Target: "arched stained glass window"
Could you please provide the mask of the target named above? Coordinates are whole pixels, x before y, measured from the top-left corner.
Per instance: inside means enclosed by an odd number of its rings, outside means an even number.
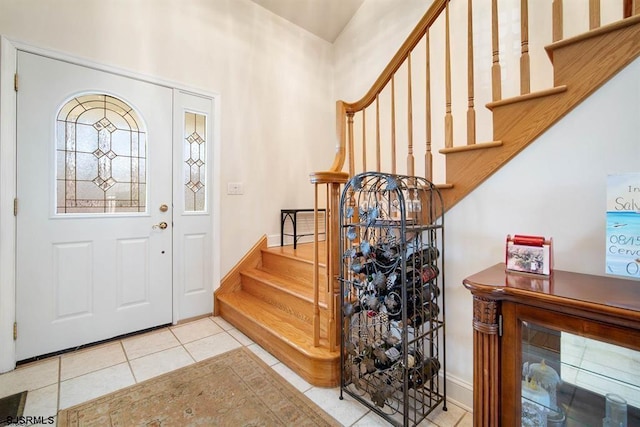
[[[73,98],[62,107],[57,116],[56,130],[57,192],[56,214],[126,213],[146,211],[146,130],[140,116],[125,102],[113,96],[102,94],[88,94]]]

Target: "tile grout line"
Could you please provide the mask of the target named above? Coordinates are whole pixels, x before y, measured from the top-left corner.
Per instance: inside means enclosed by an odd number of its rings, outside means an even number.
[[[371,411],[366,411],[361,417],[357,419],[352,423],[349,426],[349,427],[354,426],[359,422],[364,420]]]
[[[62,371],[61,373],[62,367],[62,357],[58,355],[58,371],[57,390],[57,394],[56,411],[55,416],[56,424],[57,426],[58,418],[58,413],[60,409],[61,393]]]
[[[132,376],[135,384],[138,384],[138,381],[132,367],[130,362],[131,362],[124,346],[123,340],[119,340],[119,343],[125,356],[127,363],[127,365]]]
[[[185,344],[187,343],[183,343],[175,333],[171,327],[166,328],[170,330],[169,331],[176,339],[179,343],[183,350],[188,354],[192,361],[192,363],[197,363],[197,359],[196,361],[195,358],[189,351],[186,347]]]
[[[127,362],[138,359],[155,354],[171,349],[181,346],[182,344],[178,338],[170,331],[169,332],[175,337],[178,344],[149,353],[136,357],[129,357],[129,355],[126,351],[126,349],[124,346],[124,340],[127,339],[120,340]],[[150,333],[159,333],[163,331],[162,329],[159,329]],[[145,334],[137,336],[138,338],[142,338],[146,336]]]

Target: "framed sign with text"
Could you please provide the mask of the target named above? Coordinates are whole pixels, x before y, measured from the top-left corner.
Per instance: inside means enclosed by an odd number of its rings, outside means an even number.
[[[614,275],[640,279],[640,173],[608,174],[607,181],[606,243],[606,273]]]

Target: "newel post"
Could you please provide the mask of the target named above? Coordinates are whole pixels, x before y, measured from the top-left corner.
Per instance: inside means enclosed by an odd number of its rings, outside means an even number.
[[[340,324],[338,320],[340,315],[340,296],[339,269],[340,245],[339,238],[340,234],[339,225],[340,218],[339,213],[340,198],[342,185],[346,183],[349,175],[344,172],[325,171],[312,173],[310,177],[315,190],[314,259],[314,345],[320,346],[320,322],[319,293],[322,292],[326,295],[328,320],[327,330],[329,351],[336,351],[338,347],[338,341],[340,334]],[[325,241],[326,255],[324,259],[320,259],[318,228],[318,218],[319,200],[318,185],[326,185],[326,227]],[[320,279],[319,268],[321,262],[325,263],[326,269],[326,280]],[[322,283],[327,284],[321,288]]]

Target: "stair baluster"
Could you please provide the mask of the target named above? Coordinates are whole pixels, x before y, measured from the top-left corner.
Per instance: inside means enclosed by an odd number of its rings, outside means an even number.
[[[523,95],[530,93],[530,67],[529,44],[529,29],[528,22],[529,24],[528,7],[528,0],[521,0],[521,47],[520,70],[520,79],[521,83],[520,88],[520,94]]]

